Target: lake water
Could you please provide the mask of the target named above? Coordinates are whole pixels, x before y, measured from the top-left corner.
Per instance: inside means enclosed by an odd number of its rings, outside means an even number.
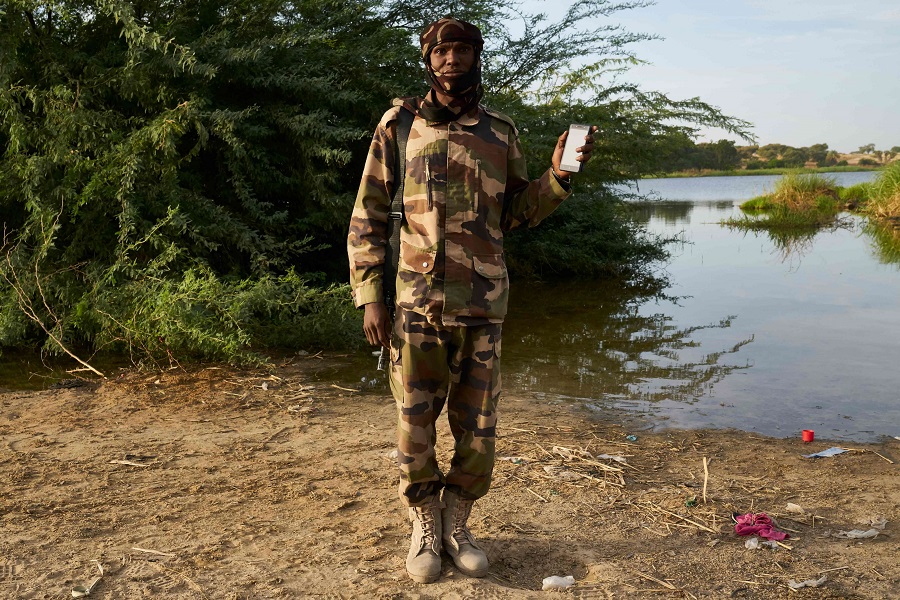
[[[701,177],[689,178],[644,179],[637,182],[637,189],[642,194],[655,196],[662,200],[715,201],[733,200],[739,203],[772,190],[781,176],[777,175],[761,176]],[[837,185],[845,187],[873,180],[878,173],[874,171],[865,171],[861,172],[840,172],[823,174],[823,176],[835,179]]]
[[[776,437],[799,437],[801,429],[814,429],[818,438],[852,441],[873,441],[887,435],[900,437],[900,262],[888,262],[856,217],[849,217],[850,228],[793,238],[731,230],[718,223],[740,213],[739,203],[772,188],[778,176],[646,179],[639,182],[640,193],[654,192],[655,201],[633,204],[637,216],[651,232],[667,235],[682,234],[685,243],[673,248],[675,257],[665,267],[672,285],[666,292],[678,301],[656,301],[606,281],[538,284],[514,280],[503,336],[503,384],[505,392],[547,403],[566,402],[590,407],[601,418],[623,410],[631,412],[635,429],[690,428],[734,428]],[[324,375],[358,386],[387,391],[368,352],[352,359],[345,368]],[[839,185],[847,186],[873,179],[874,172],[832,173]]]
[[[741,212],[736,205],[770,188],[777,176],[641,180],[640,192],[656,191],[660,201],[635,205],[649,231],[666,234],[682,232],[688,243],[678,247],[667,269],[673,286],[666,293],[683,298],[676,302],[644,301],[625,291],[603,283],[542,286],[513,284],[510,315],[504,329],[504,386],[510,393],[587,404],[598,412],[622,408],[639,413],[649,427],[731,427],[778,437],[798,436],[801,429],[814,429],[819,437],[861,441],[900,435],[900,269],[896,263],[885,263],[855,217],[851,227],[795,240],[730,230],[717,223]],[[870,180],[874,173],[835,173],[840,186]]]

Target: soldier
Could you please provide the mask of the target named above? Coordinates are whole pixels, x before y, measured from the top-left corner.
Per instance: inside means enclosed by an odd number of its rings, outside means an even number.
[[[476,25],[445,17],[426,27],[420,38],[422,55],[432,87],[424,97],[396,98],[376,128],[352,216],[348,240],[351,283],[356,306],[364,308],[364,330],[369,343],[391,349],[390,384],[398,409],[398,461],[401,473],[399,492],[412,522],[412,541],[406,564],[409,577],[424,584],[440,577],[442,546],[462,573],[479,578],[488,572],[489,562],[466,525],[474,501],[488,493],[494,460],[495,431],[500,384],[501,325],[507,309],[508,280],[503,251],[503,232],[519,227],[535,225],[548,215],[570,194],[569,173],[559,169],[566,133],[559,137],[549,168],[535,181],[529,181],[517,131],[511,118],[480,105],[482,35]],[[396,283],[396,315],[392,326],[383,298],[382,279],[391,196],[400,176],[404,178],[403,204],[404,208]],[[455,445],[449,471],[444,476],[435,458],[436,421],[446,403]],[[405,110],[414,115],[407,142],[405,174],[393,172],[398,115]],[[593,148],[593,127],[580,150],[580,161],[587,161]]]

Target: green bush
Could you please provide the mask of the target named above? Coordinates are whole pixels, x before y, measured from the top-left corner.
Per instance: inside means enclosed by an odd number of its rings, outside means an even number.
[[[540,277],[545,279],[567,277],[595,278],[609,276],[631,279],[651,276],[652,263],[667,259],[668,253],[664,248],[667,241],[646,233],[630,216],[627,209],[611,193],[600,190],[592,194],[584,194],[572,197],[536,228],[511,232],[506,235],[505,242],[508,263],[511,270],[520,276]]]
[[[51,351],[117,349],[163,357],[166,353],[243,360],[264,346],[351,346],[362,339],[357,323],[345,334],[345,320],[357,318],[344,288],[347,226],[373,129],[393,96],[425,92],[415,32],[449,10],[445,5],[418,1],[327,0],[196,3],[106,0],[96,3],[11,0],[0,7],[0,211],[4,231],[0,265],[0,346],[43,347]],[[641,4],[586,0],[555,16],[525,15],[526,31],[516,38],[506,25],[524,16],[514,0],[455,2],[453,14],[481,25],[488,39],[485,67],[486,104],[515,116],[533,175],[547,168],[555,139],[571,120],[601,125],[595,159],[578,179],[581,191],[632,180],[659,167],[658,149],[705,126],[746,136],[747,125],[696,99],[680,101],[620,81],[621,72],[633,62],[628,44],[650,37],[592,21]],[[591,208],[549,224],[534,244],[544,244],[537,270],[590,274],[642,268],[637,262],[665,255],[661,244],[618,213],[620,200],[609,197],[608,206]],[[585,235],[593,227],[611,239],[590,241],[574,269],[565,264],[572,241],[558,232]]]

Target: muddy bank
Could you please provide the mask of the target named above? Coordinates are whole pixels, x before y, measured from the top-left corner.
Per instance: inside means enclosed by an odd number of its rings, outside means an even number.
[[[0,394],[0,598],[70,598],[72,587],[89,583],[105,570],[90,598],[538,598],[543,577],[572,574],[578,583],[564,594],[579,598],[666,597],[707,598],[895,598],[900,596],[900,544],[897,534],[899,483],[900,441],[853,446],[854,452],[812,461],[800,455],[832,446],[826,441],[777,440],[733,431],[672,431],[627,438],[638,426],[614,414],[608,422],[563,405],[547,405],[508,396],[503,398],[495,484],[492,493],[477,505],[470,524],[493,562],[489,576],[478,581],[459,575],[446,558],[443,578],[431,585],[414,584],[404,574],[408,527],[396,496],[393,450],[394,406],[386,396],[338,388],[322,374],[341,358],[298,358],[266,373],[213,368],[152,374],[130,373],[101,385]],[[776,549],[748,550],[733,530],[732,514],[752,511],[772,514],[791,537]],[[882,517],[888,524],[874,539],[850,540],[833,537],[839,531],[870,528],[865,524]],[[824,578],[821,586],[792,592],[787,582]],[[450,432],[442,418],[440,450],[446,462]],[[788,512],[788,502],[805,512]]]

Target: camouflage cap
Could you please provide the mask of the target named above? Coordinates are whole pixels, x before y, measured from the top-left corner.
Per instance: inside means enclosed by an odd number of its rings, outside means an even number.
[[[433,48],[439,44],[451,41],[459,41],[471,44],[479,53],[483,48],[483,39],[480,29],[473,24],[450,17],[445,17],[426,26],[420,37],[423,60],[427,58]]]

